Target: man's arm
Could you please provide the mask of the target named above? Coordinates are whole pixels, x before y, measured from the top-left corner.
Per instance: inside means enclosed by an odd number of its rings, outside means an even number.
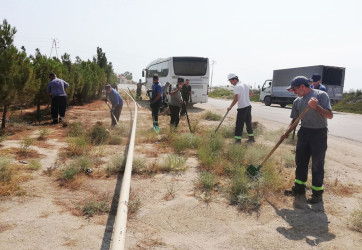
[[[252,90],[250,88],[249,90],[249,96],[253,96],[254,94]]]
[[[330,110],[324,108],[318,104],[318,100],[314,97],[312,97],[308,103],[308,106],[313,109],[316,110],[319,114],[328,119],[332,119],[333,117],[333,112]]]
[[[236,94],[235,93],[234,98],[231,104],[227,109],[229,112],[231,110],[234,105],[238,102],[239,96],[240,95]]]

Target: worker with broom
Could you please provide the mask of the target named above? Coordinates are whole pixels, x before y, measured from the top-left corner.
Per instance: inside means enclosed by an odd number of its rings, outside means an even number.
[[[312,196],[308,199],[308,203],[312,204],[317,203],[322,201],[324,172],[324,168],[325,156],[327,148],[327,135],[328,131],[327,126],[327,119],[333,119],[328,93],[320,90],[312,89],[309,84],[309,79],[303,76],[296,76],[291,82],[290,86],[286,89],[293,92],[299,96],[294,100],[290,117],[292,118],[292,122],[309,106],[310,110],[304,116],[301,120],[301,127],[297,134],[298,138],[296,149],[295,163],[296,161],[295,182],[291,190],[286,190],[284,195],[292,196],[305,195],[306,191],[306,184],[308,173],[308,166],[311,156],[312,158]],[[281,138],[285,138],[289,136],[284,133]]]
[[[241,143],[243,129],[244,127],[244,123],[246,124],[247,132],[249,138],[247,142],[251,143],[255,142],[253,130],[252,126],[251,107],[250,100],[250,96],[254,96],[252,91],[247,84],[239,82],[238,76],[233,73],[228,74],[228,79],[231,84],[234,85],[234,98],[231,104],[227,109],[229,112],[235,104],[238,103],[237,116],[236,124],[235,129],[235,134],[234,138],[236,139],[235,143]]]
[[[106,97],[107,95],[112,105],[112,107],[110,111],[111,115],[111,119],[112,121],[111,126],[113,127],[118,124],[119,118],[120,117],[123,105],[123,100],[119,93],[108,84],[107,84],[105,88],[106,88]],[[108,105],[107,101],[108,102],[107,98],[105,98],[104,100]]]

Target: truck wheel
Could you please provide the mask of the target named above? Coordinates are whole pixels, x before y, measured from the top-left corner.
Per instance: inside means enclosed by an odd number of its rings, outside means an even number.
[[[282,103],[279,105],[283,108],[285,108],[287,104],[286,103]]]
[[[264,99],[264,102],[266,106],[270,106],[272,104],[271,97],[270,96],[266,96]]]

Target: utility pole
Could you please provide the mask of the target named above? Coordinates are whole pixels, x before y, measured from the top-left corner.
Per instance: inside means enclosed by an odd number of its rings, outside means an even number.
[[[210,93],[212,91],[212,87],[213,73],[214,64],[216,63],[213,59],[212,62],[212,69],[211,76],[210,89]]]
[[[54,37],[52,40],[52,46],[49,58],[51,58],[53,47],[54,47],[56,53],[56,57],[58,58],[57,47],[58,49],[57,44],[58,43],[59,43]]]

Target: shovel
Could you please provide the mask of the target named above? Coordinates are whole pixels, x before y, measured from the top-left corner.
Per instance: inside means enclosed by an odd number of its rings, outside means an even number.
[[[191,127],[188,115],[187,108],[186,107],[186,103],[184,103],[185,107],[185,113],[187,120],[190,132],[191,134],[192,132]]]
[[[260,170],[263,165],[270,157],[278,147],[283,141],[285,139],[281,138],[278,142],[273,148],[270,152],[264,159],[261,164],[257,167],[251,165],[247,168],[246,173],[251,176],[256,176],[259,174]],[[309,110],[310,109],[308,105],[305,109],[299,116],[292,124],[289,129],[285,132],[286,138],[292,130],[297,126],[299,122]]]
[[[219,128],[228,114],[229,113],[229,109],[224,116],[216,129],[215,129],[214,134],[214,136],[217,132]]]

